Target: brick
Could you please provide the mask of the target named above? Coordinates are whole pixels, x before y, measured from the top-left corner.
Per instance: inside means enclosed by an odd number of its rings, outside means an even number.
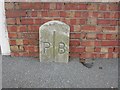
[[[101,52],[101,47],[95,47],[95,52]]]
[[[104,12],[99,12],[98,14],[98,18],[105,18],[104,17]],[[104,20],[105,19],[103,19],[103,20]]]
[[[16,31],[21,32],[27,32],[27,26],[25,25],[20,25],[19,27],[18,25],[18,30]]]
[[[42,17],[42,11],[37,11],[37,17]],[[44,11],[43,10],[43,12],[44,12]]]
[[[76,19],[70,19],[70,24],[72,25],[76,25],[77,21],[76,23]]]
[[[66,4],[65,5],[65,9],[68,10],[79,10],[79,4],[73,3],[68,3]]]
[[[37,11],[31,11],[27,12],[27,15],[30,17],[37,17]]]
[[[21,9],[30,10],[28,9],[33,9],[33,3],[31,3],[23,2],[25,3],[21,3],[20,6]]]
[[[88,33],[86,36],[87,39],[96,39],[96,34],[94,33]]]
[[[45,10],[51,9],[50,8],[50,3],[44,3],[44,5],[42,9]]]
[[[87,20],[87,24],[92,25],[96,25],[97,23],[97,19],[95,18],[88,18]]]
[[[105,38],[103,38],[104,36],[104,34],[97,34],[97,39],[101,40]]]
[[[106,34],[106,39],[109,40],[116,40],[117,39],[117,35],[115,34]]]
[[[83,12],[81,12],[81,17],[83,18],[87,18],[89,15],[89,13],[85,11]]]
[[[73,11],[67,11],[66,13],[66,17],[71,18],[75,16],[75,12]]]
[[[15,57],[19,56],[19,53],[18,52],[11,52],[11,56],[17,56]]]
[[[28,32],[24,32],[22,33],[18,33],[20,38],[29,39],[30,37]]]
[[[67,15],[65,11],[60,11],[60,17],[66,17],[66,15]]]
[[[101,54],[100,57],[103,58],[113,58],[113,53],[103,53],[105,54]]]
[[[29,39],[24,39],[23,42],[24,45],[28,45],[29,43]]]
[[[28,27],[28,31],[31,32],[39,32],[39,27],[41,26],[37,25],[29,25]]]
[[[23,18],[21,20],[21,24],[28,24],[26,25],[34,24],[33,21],[33,19],[29,19]]]
[[[93,11],[91,10],[89,10],[88,14],[88,18],[92,18],[93,16]]]
[[[8,33],[9,38],[17,38],[17,33]]]
[[[48,11],[41,11],[41,16],[44,17],[48,17]]]
[[[113,58],[113,53],[108,53],[108,58]]]
[[[79,10],[87,10],[87,4],[79,4]]]
[[[31,46],[24,46],[26,52],[32,52],[32,54],[35,50],[34,51],[34,46],[30,45]]]
[[[72,4],[68,3],[63,4],[65,5],[64,8],[66,10],[71,10],[71,8]]]
[[[110,18],[110,12],[104,12],[104,18]]]
[[[70,40],[70,46],[79,46],[80,45],[80,41],[76,39],[74,40]]]
[[[97,22],[97,24],[103,25],[107,25],[110,24],[110,20],[98,19]]]
[[[114,47],[109,47],[108,50],[108,52],[113,52],[114,51]]]
[[[117,19],[119,18],[120,13],[118,12],[110,12],[110,18]]]
[[[16,41],[16,45],[23,45],[23,39],[17,39]]]
[[[91,30],[89,31],[95,31],[96,30],[96,26],[84,25],[86,26],[82,26],[81,29],[82,30],[89,30],[87,31]]]
[[[5,9],[8,10],[14,9],[14,3],[5,3]]]
[[[17,38],[23,38],[23,33],[25,32],[21,33],[22,32],[18,33],[20,32],[17,33]]]
[[[79,58],[79,53],[70,53],[69,56],[75,58]]]
[[[92,53],[92,58],[96,59],[94,58],[100,58],[100,53],[94,52],[96,53]]]
[[[31,9],[36,10],[42,10],[44,7],[44,3],[39,2],[35,2],[34,1],[33,6],[30,7]]]
[[[18,52],[19,50],[18,46],[10,46],[12,52]]]
[[[31,38],[37,40],[39,39],[39,33],[29,33],[29,38]]]
[[[87,52],[94,52],[94,47],[86,47],[85,50]]]
[[[99,12],[95,11],[94,11],[92,15],[92,17],[96,17],[97,19]]]
[[[116,20],[111,20],[110,23],[111,26],[117,26],[118,25],[118,21]]]
[[[50,20],[54,20],[61,21],[61,18],[59,17],[52,17],[54,18],[49,18]]]
[[[30,56],[29,53],[30,52],[19,52],[19,56],[23,56],[26,57]]]
[[[113,52],[119,52],[120,51],[120,47],[115,47],[113,50]]]
[[[52,17],[59,17],[59,12],[54,10],[50,11],[49,12],[49,16]]]
[[[90,53],[81,53],[80,58],[86,58],[84,59],[93,58],[93,55]]]
[[[113,58],[119,58],[119,56],[120,58],[119,53],[113,53]]]
[[[39,43],[39,41],[37,40],[29,40],[29,45],[38,45]]]
[[[103,32],[117,32],[116,28],[111,26],[106,26],[102,27]]]
[[[71,33],[70,36],[70,38],[75,39],[80,39],[81,34],[79,33]]]
[[[39,25],[40,25],[42,21],[40,20],[42,19],[34,19],[34,24]]]
[[[97,10],[97,6],[99,5],[96,4],[88,4],[87,9],[90,10]]]
[[[98,6],[98,10],[104,11],[107,10],[107,5],[105,4],[99,4]]]
[[[19,3],[15,2],[14,7],[14,9],[20,9],[20,7]]]
[[[9,10],[11,11],[6,11],[6,17],[9,18],[24,17],[26,16],[26,11],[24,11],[18,10],[20,11],[14,10]]]
[[[81,44],[83,46],[94,46],[94,41],[82,41]]]
[[[80,12],[76,11],[75,13],[75,17],[76,17],[80,18],[81,16],[81,12],[79,11]]]
[[[77,19],[78,21],[78,25],[82,25],[86,24],[86,21],[88,20],[84,19]]]
[[[95,41],[94,44],[96,46],[101,46],[101,41]]]
[[[18,46],[20,52],[23,52],[24,51],[24,47],[22,46]]]
[[[62,10],[64,6],[64,4],[62,3],[56,3],[56,10]]]
[[[100,54],[100,58],[108,58],[108,54]]]
[[[77,47],[79,48],[75,47],[70,47],[70,52],[74,53],[78,53],[83,52],[86,50],[83,48]]]
[[[56,3],[50,3],[50,9],[55,10],[56,8]]]
[[[81,30],[81,26],[79,25],[74,25],[73,27],[73,31],[76,32],[80,32]]]
[[[106,12],[97,12],[96,16],[97,15],[96,17],[99,19],[103,19],[104,17],[104,13]]]
[[[101,52],[107,53],[108,52],[108,48],[106,47],[101,47]]]
[[[39,55],[39,53],[35,53],[29,52],[29,56],[32,57],[38,57]]]
[[[7,18],[6,21],[7,24],[16,24],[16,22],[15,18]]]
[[[65,23],[69,25],[70,25],[70,19],[68,18],[66,18],[62,21]]]
[[[86,33],[81,33],[81,35],[80,40],[84,40],[85,39],[86,41]]]
[[[43,24],[49,21],[51,21],[51,19],[42,19],[41,17],[41,21],[38,21],[42,23],[40,24]]]
[[[16,19],[16,24],[21,24],[21,20],[18,16]]]
[[[74,26],[72,24],[70,27],[70,32],[74,32]]]
[[[9,41],[10,45],[16,45],[16,40],[11,40]]]
[[[118,45],[118,41],[117,40],[115,41],[102,41],[101,45],[102,43],[102,46],[117,46]]]
[[[108,7],[109,10],[115,11],[119,11],[118,4],[109,4]]]
[[[13,25],[9,25],[7,26],[8,32],[17,32],[17,26]]]
[[[34,52],[38,52],[37,53],[39,52],[39,47],[38,46],[34,46]]]

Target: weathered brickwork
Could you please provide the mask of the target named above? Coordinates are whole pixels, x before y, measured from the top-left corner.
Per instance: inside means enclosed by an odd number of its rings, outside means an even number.
[[[38,32],[41,25],[48,21],[54,20],[58,20],[64,22],[70,26],[70,57],[89,58],[116,58],[120,55],[118,55],[119,50],[118,45],[118,18],[120,14],[119,9],[118,7],[119,3],[72,3],[45,3],[39,2],[35,3],[29,2],[20,2],[12,3],[14,2],[10,3],[5,3],[6,15],[7,27],[9,34],[11,53],[12,56],[33,56],[38,57],[39,49],[39,34]]]

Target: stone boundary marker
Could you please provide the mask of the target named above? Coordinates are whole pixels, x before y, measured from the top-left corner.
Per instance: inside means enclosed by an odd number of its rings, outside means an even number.
[[[66,24],[62,22],[58,21],[50,21],[46,23],[41,26],[39,30],[39,43],[40,47],[39,45],[40,57],[40,61],[50,62],[54,61],[55,62],[63,62],[67,63],[69,58],[69,39],[70,27]]]

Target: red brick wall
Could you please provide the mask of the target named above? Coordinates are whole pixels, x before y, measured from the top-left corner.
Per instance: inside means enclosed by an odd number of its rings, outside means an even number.
[[[38,57],[39,48],[38,45],[39,27],[46,22],[52,20],[58,20],[64,22],[69,25],[70,25],[71,29],[70,36],[70,57],[91,58],[117,58],[118,56],[118,13],[120,13],[118,9],[118,4],[120,3],[39,3],[41,2],[34,3],[24,2],[20,2],[18,3],[5,3],[6,13],[7,23],[7,27],[9,34],[11,51],[11,55],[14,56],[34,56]]]

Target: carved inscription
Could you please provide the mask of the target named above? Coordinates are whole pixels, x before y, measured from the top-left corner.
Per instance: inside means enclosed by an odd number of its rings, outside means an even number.
[[[43,53],[46,53],[46,50],[50,47],[50,43],[48,42],[43,42],[44,46],[43,44],[44,47],[42,48],[44,48]]]
[[[60,42],[59,45],[58,52],[61,54],[65,53],[65,44],[62,42]]]

